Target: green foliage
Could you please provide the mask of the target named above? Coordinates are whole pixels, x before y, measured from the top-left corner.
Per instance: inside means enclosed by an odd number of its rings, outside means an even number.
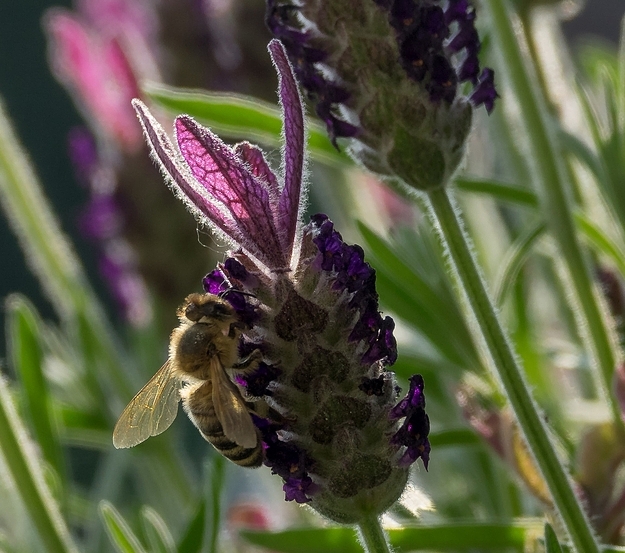
[[[120,553],[146,553],[139,540],[132,531],[129,526],[120,514],[110,503],[103,501],[100,505],[99,511],[102,518],[108,535],[117,552]]]
[[[454,551],[465,550],[496,551],[505,548],[522,552],[527,539],[537,528],[536,520],[518,523],[504,524],[470,524],[422,525],[388,530],[391,546],[399,553],[410,551]],[[247,531],[243,533],[246,539],[256,545],[260,545],[282,553],[357,553],[361,550],[353,531],[347,528],[324,528],[322,529],[309,529],[291,530],[278,533],[258,533]]]

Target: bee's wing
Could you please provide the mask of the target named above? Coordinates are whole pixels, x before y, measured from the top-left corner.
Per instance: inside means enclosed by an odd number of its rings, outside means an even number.
[[[138,393],[134,397],[121,414],[113,433],[113,443],[116,448],[127,448],[132,447],[144,441],[148,438],[159,434],[166,430],[173,422],[177,414],[179,400],[180,380],[174,375],[172,361],[167,361]]]
[[[238,389],[230,379],[216,356],[211,359],[211,374],[213,394],[212,398],[216,414],[222,426],[225,436],[242,447],[250,449],[257,445],[257,433],[246,405]]]

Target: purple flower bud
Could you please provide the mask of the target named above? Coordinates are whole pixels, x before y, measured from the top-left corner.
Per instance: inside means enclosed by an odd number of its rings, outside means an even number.
[[[351,138],[349,153],[369,169],[382,175],[399,177],[409,185],[421,189],[444,186],[461,161],[471,121],[472,108],[483,104],[490,114],[497,96],[492,70],[486,69],[480,74],[479,53],[481,44],[475,25],[476,13],[469,0],[350,0],[342,3],[329,0],[267,0],[267,24],[273,35],[283,41],[298,78],[314,103],[317,114],[326,125],[332,142],[336,145],[337,138]],[[474,89],[465,97],[459,84],[469,82]]]
[[[430,427],[429,418],[425,411],[424,381],[421,375],[415,375],[410,378],[410,388],[406,397],[396,406],[392,410],[390,415],[393,420],[405,417],[404,423],[392,438],[392,442],[408,448],[398,462],[402,466],[408,466],[420,457],[427,471],[431,447],[428,438]]]

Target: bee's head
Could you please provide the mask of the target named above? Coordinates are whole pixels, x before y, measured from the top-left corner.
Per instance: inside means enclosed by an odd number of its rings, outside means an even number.
[[[211,294],[192,294],[187,299],[183,308],[183,314],[189,320],[196,323],[201,322],[204,318],[208,320],[226,321],[236,316],[233,307],[218,296]]]

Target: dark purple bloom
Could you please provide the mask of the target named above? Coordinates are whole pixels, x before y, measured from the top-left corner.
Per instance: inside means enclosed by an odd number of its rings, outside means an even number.
[[[79,127],[71,130],[68,138],[70,155],[78,180],[87,187],[90,194],[89,200],[79,216],[78,227],[85,237],[94,243],[99,257],[99,271],[111,293],[124,319],[135,326],[143,326],[148,323],[151,317],[151,310],[144,282],[139,273],[138,264],[134,251],[123,235],[124,219],[116,197],[116,188],[117,184],[114,169],[103,162],[97,148],[95,139],[86,128]]]
[[[485,107],[488,113],[491,113],[494,108],[494,102],[497,97],[499,97],[494,86],[494,70],[487,68],[485,68],[479,78],[478,83],[470,97],[471,101],[476,105],[484,104]]]
[[[288,478],[283,487],[286,501],[290,501],[294,500],[298,503],[307,503],[311,501],[311,497],[315,492],[318,487],[308,475],[302,478]]]
[[[69,131],[68,140],[68,146],[69,156],[77,176],[81,182],[87,183],[97,169],[99,164],[99,158],[95,141],[91,133],[85,127],[75,127]]]
[[[93,195],[90,201],[81,213],[79,220],[79,228],[86,237],[97,240],[105,240],[118,236],[122,228],[122,218],[120,210],[115,197],[111,194],[103,194],[101,195]]]
[[[332,1],[267,0],[266,20],[270,31],[283,42],[296,73],[335,147],[338,138],[348,138],[350,156],[376,174],[399,179],[412,188],[428,190],[444,186],[450,181],[463,157],[474,108],[483,104],[489,114],[497,97],[492,70],[481,73],[479,55],[481,44],[475,25],[476,12],[468,0],[352,0],[348,2]],[[329,244],[324,253],[333,254]],[[325,258],[324,268],[333,261]]]
[[[427,471],[429,460],[429,455],[431,447],[428,438],[430,427],[429,418],[425,411],[424,381],[421,375],[413,375],[410,379],[410,388],[407,396],[394,407],[390,413],[391,419],[398,419],[405,417],[404,423],[393,437],[392,442],[407,448],[400,460],[400,465],[406,466],[421,458]]]

